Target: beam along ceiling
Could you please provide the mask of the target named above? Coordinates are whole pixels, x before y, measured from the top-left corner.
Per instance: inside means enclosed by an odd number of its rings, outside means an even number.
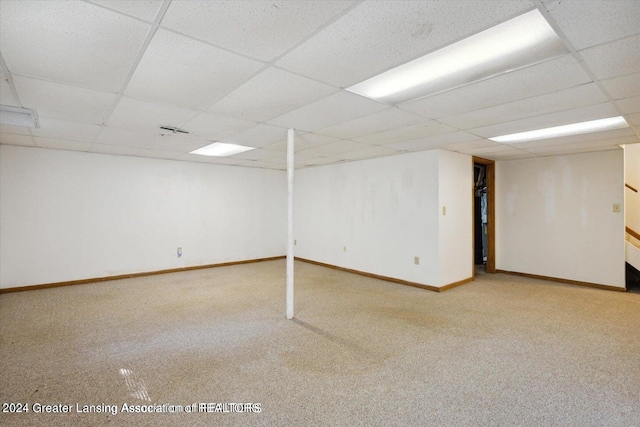
[[[34,1],[0,0],[0,104],[36,110],[40,128],[0,125],[0,143],[6,144],[275,169],[286,169],[286,128],[298,130],[296,164],[299,168],[438,148],[499,160],[618,149],[619,144],[640,143],[640,0],[585,1],[581,0],[431,1],[212,1],[154,0]],[[377,101],[344,90],[374,76],[536,9],[558,34],[566,50],[564,54],[496,76],[397,105]],[[630,127],[586,134],[507,144],[490,141],[490,137],[616,116],[624,116]],[[217,141],[257,148],[228,157],[206,157],[189,153]],[[184,129],[188,134],[161,130],[160,126]]]

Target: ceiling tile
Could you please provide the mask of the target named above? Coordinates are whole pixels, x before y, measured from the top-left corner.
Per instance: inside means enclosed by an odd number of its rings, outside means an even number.
[[[638,74],[634,74],[601,81],[604,87],[614,99],[618,99],[640,95],[640,73]]]
[[[595,83],[590,83],[552,93],[525,99],[454,116],[446,117],[438,120],[444,123],[462,129],[469,129],[531,117],[606,102],[607,99]]]
[[[9,84],[8,79],[8,75],[3,74],[0,80],[0,104],[4,105],[13,106],[20,106]]]
[[[260,163],[254,160],[244,159],[235,159],[237,163],[233,166],[246,167],[260,167]]]
[[[515,156],[528,154],[524,151],[507,145],[502,144],[498,146],[478,148],[465,150],[466,153],[473,155],[480,155],[484,156],[495,155],[517,155]]]
[[[582,0],[553,0],[544,2],[549,13],[565,35],[576,49],[580,49],[608,42],[639,33],[640,11],[640,3],[636,0],[619,0],[613,1],[607,0],[591,1],[587,4]]]
[[[617,100],[616,102],[623,114],[627,114],[640,112],[640,96],[636,96]],[[640,86],[640,81],[639,84]]]
[[[319,2],[299,1],[278,1],[238,1],[174,1],[168,9],[162,22],[164,26],[235,52],[269,62],[297,44],[350,6],[355,1],[323,1]]]
[[[157,14],[162,6],[163,0],[92,0],[93,3],[97,3],[110,8],[132,16],[152,22],[155,20]]]
[[[294,150],[296,153],[306,149],[340,141],[340,139],[312,133],[308,133],[296,132],[294,139]],[[275,143],[261,147],[269,150],[286,151],[287,149],[288,142],[286,139]]]
[[[625,115],[625,117],[630,125],[636,126],[640,125],[640,113],[637,113],[633,114],[629,114]]]
[[[479,139],[475,140],[454,143],[448,144],[441,148],[451,151],[465,152],[465,150],[469,150],[479,148],[493,147],[503,145],[489,140],[483,139]]]
[[[425,137],[448,133],[456,131],[456,128],[427,119],[423,124],[410,126],[377,133],[353,139],[356,141],[372,144],[386,144],[405,141]]]
[[[370,145],[346,140],[340,140],[342,141],[335,142],[328,144],[318,146],[301,151],[300,155],[301,154],[316,156],[335,156],[339,154],[346,153],[352,151],[370,148]]]
[[[177,134],[166,134],[168,135],[158,137],[151,143],[144,148],[160,151],[166,151],[186,153],[211,144],[211,141]]]
[[[493,2],[479,1],[452,1],[373,1],[363,2],[277,62],[279,66],[339,87],[347,87],[401,64],[459,40],[530,10],[534,4],[528,1]]]
[[[12,145],[31,146],[35,146],[35,142],[33,137],[29,135],[12,134],[4,133],[0,133],[0,144]]]
[[[617,146],[612,146],[608,147],[598,147],[579,149],[574,148],[569,150],[558,151],[545,154],[547,156],[551,156],[570,155],[584,153],[596,152],[605,151],[615,151],[622,150],[622,148]],[[546,156],[539,153],[539,157]]]
[[[275,119],[269,121],[269,123],[280,126],[305,131],[313,131],[380,111],[392,107],[345,91],[341,91],[337,93],[305,106],[285,114]]]
[[[341,162],[335,158],[331,158],[300,153],[295,155],[295,164],[296,168],[310,166],[317,166],[336,163]]]
[[[165,151],[161,151],[149,149],[144,149],[139,151],[136,155],[142,157],[147,157],[151,158],[171,160],[176,159],[184,153],[177,152]]]
[[[123,155],[132,156],[137,154],[141,149],[133,147],[110,145],[100,144],[93,143],[89,151],[92,152],[104,154]]]
[[[430,118],[439,118],[481,109],[560,90],[591,82],[591,78],[570,54],[562,57],[455,89],[401,105],[400,108]]]
[[[207,163],[220,165],[224,165],[235,166],[241,164],[246,161],[242,159],[235,159],[231,157],[225,157],[207,156],[192,154],[184,154],[177,157],[177,160],[189,161],[193,161],[203,163]]]
[[[442,147],[448,144],[477,140],[477,136],[461,131],[460,131],[437,135],[389,144],[386,147],[391,147],[396,149],[410,151],[419,151],[429,149]]]
[[[65,121],[43,117],[39,118],[40,127],[32,130],[34,136],[38,137],[76,141],[92,142],[100,133],[103,127],[96,125]]]
[[[640,39],[640,35],[605,44],[579,51],[585,63],[594,73],[597,78],[604,79],[632,74],[640,72]]]
[[[239,133],[234,134],[225,138],[220,142],[230,143],[247,146],[256,147],[262,147],[286,139],[287,130],[282,128],[265,124],[259,124],[255,126]]]
[[[282,170],[287,169],[282,166],[283,165],[257,160],[259,161],[250,161],[250,163],[242,163],[238,165],[240,166],[256,168],[269,169],[278,170]]]
[[[510,144],[516,147],[526,149],[563,145],[593,141],[601,141],[629,137],[636,137],[632,128],[622,128],[621,129],[617,129],[599,132],[595,132],[586,134],[568,136],[556,138],[552,138],[534,141],[530,141],[514,144]]]
[[[108,121],[109,126],[135,130],[137,129],[152,130],[158,133],[162,132],[158,127],[163,126],[181,127],[201,112],[198,111],[181,108],[174,105],[150,102],[131,98],[123,96],[119,101]]]
[[[188,154],[183,154],[176,158],[176,160],[182,161],[186,161],[200,163],[213,163],[212,160],[211,162],[212,156],[207,156],[192,154],[186,153]]]
[[[508,122],[469,130],[472,133],[486,138],[528,131],[563,125],[617,116],[619,115],[615,108],[609,102],[575,109]]]
[[[165,30],[159,29],[150,43],[124,94],[137,98],[173,104],[187,108],[201,109],[207,106],[242,83],[261,68],[263,64]]]
[[[485,158],[489,158],[490,160],[501,161],[516,160],[539,157],[537,154],[518,150],[520,152],[514,152],[508,151],[500,153],[493,153],[485,155],[484,154]]]
[[[258,160],[281,166],[285,169],[287,168],[287,164],[286,153],[282,152],[277,152],[271,151],[272,155],[269,157],[265,157],[264,160]],[[294,164],[297,164],[298,159],[299,155],[297,153],[296,156],[296,163]]]
[[[256,126],[255,122],[226,117],[208,113],[201,113],[201,114],[184,124],[184,129],[193,133],[194,136],[213,140],[222,139],[230,135],[236,134],[250,128]]]
[[[40,148],[59,149],[63,150],[82,151],[88,151],[91,146],[91,142],[72,141],[60,139],[50,138],[44,138],[34,137],[35,145]]]
[[[383,146],[370,146],[370,147],[349,152],[340,154],[336,156],[337,159],[352,160],[356,160],[374,158],[398,154],[402,153],[403,151]],[[326,157],[332,157],[330,154]]]
[[[9,125],[0,124],[0,133],[18,134],[21,135],[31,135],[31,128],[19,126]]]
[[[282,165],[287,166],[287,155],[285,151],[278,151],[268,150],[264,149],[263,151],[271,152],[271,156],[266,157],[265,156],[263,160],[271,163],[274,163]],[[296,158],[299,154],[297,152],[294,156],[294,163]]]
[[[534,147],[528,148],[527,151],[533,152],[538,154],[558,152],[569,152],[572,150],[576,150],[609,147],[625,144],[631,144],[640,142],[640,140],[636,135],[611,139],[598,140],[558,145]]]
[[[46,117],[70,121],[100,125],[104,123],[117,97],[113,94],[40,80],[16,76],[12,76],[22,103],[25,108],[35,109],[39,117]]]
[[[119,128],[105,127],[94,142],[99,144],[134,147],[141,149],[146,147],[153,143],[158,137],[158,133],[147,132],[145,133],[122,129]]]
[[[149,30],[150,25],[87,3],[75,1],[3,1],[0,17],[0,48],[8,68],[13,73],[110,92],[118,92],[124,83]]]
[[[264,122],[290,111],[327,96],[337,91],[338,89],[290,73],[276,68],[271,67],[256,76],[227,96],[213,104],[207,111],[258,122]]]
[[[261,148],[256,148],[256,149],[248,151],[238,154],[231,156],[234,158],[253,160],[269,161],[270,158],[277,159],[281,157],[284,158],[286,153],[282,152],[275,152],[270,150],[266,150]]]
[[[317,133],[344,139],[352,139],[358,137],[417,124],[427,121],[423,118],[412,113],[408,113],[397,108],[393,108],[332,126],[317,130]]]

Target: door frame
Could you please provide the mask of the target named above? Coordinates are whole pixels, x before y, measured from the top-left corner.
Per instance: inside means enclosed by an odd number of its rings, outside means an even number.
[[[493,160],[472,156],[472,169],[476,163],[486,165],[487,195],[487,252],[486,273],[496,273],[495,254],[495,161]],[[472,242],[473,249],[475,252],[475,232],[474,232]],[[475,203],[474,188],[472,188],[473,203]],[[475,261],[472,256],[472,264],[475,272]],[[475,223],[475,217],[473,221],[474,230],[477,225]]]

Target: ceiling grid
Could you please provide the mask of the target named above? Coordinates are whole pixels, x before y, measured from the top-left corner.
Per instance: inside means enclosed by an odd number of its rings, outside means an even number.
[[[618,149],[621,144],[640,143],[640,4],[635,0],[596,1],[566,0],[511,0],[493,3],[480,0],[389,1],[385,0],[331,1],[280,0],[244,2],[160,0],[119,1],[105,0],[35,0],[27,2],[0,0],[0,103],[36,110],[41,127],[32,129],[0,124],[0,143],[58,149],[274,169],[286,169],[286,128],[297,129],[296,164],[298,168],[401,154],[436,148],[501,160]],[[539,11],[570,53],[444,90],[438,93],[394,105],[348,92],[345,88],[461,41],[534,10]],[[493,142],[487,138],[621,115],[631,126],[621,129],[510,144]],[[255,149],[228,157],[204,157],[190,153],[215,141],[247,146]],[[162,130],[161,126],[187,129],[188,136]]]

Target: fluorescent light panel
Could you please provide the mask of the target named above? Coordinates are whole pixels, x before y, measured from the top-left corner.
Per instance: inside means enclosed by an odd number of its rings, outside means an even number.
[[[211,156],[224,157],[233,155],[248,151],[253,149],[256,147],[250,147],[226,143],[216,142],[209,145],[200,148],[189,153],[194,154],[207,156]]]
[[[24,108],[2,105],[0,105],[0,124],[34,128],[40,127],[39,126],[37,115],[34,110]]]
[[[568,53],[567,49],[557,35],[537,9],[536,9],[417,59],[383,73],[346,89],[357,94],[395,105],[438,93],[547,60]]]
[[[595,132],[616,129],[630,126],[622,116],[595,120],[548,128],[518,133],[488,138],[494,142],[505,143],[515,143],[575,135]]]

